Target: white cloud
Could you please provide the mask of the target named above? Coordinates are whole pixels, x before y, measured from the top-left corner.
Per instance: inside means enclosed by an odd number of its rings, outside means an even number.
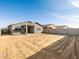
[[[79,18],[74,17],[70,16],[64,16],[61,18],[66,18],[64,19],[68,20],[76,22],[79,22]]]
[[[71,22],[65,23],[65,24],[71,27],[78,28],[79,28],[79,15],[62,15],[55,13],[52,14],[52,15],[59,19],[63,20],[67,20]],[[63,21],[62,20],[62,22],[63,22]]]
[[[55,14],[56,13],[52,14],[58,18],[68,20],[72,21],[79,22],[79,15],[65,15]]]
[[[79,8],[79,0],[70,0],[71,4],[75,7]]]

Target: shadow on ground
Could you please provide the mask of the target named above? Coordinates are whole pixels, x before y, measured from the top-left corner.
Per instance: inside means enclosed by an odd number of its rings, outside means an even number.
[[[25,59],[79,59],[79,37],[77,36],[68,36],[66,37],[65,37],[60,40],[58,40],[58,41],[43,49],[37,53],[33,55],[28,58]]]

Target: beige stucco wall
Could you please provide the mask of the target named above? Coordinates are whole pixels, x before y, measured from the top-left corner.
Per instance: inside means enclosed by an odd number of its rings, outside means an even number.
[[[33,32],[38,33],[42,33],[43,31],[43,27],[37,24],[33,24],[35,25],[35,31]]]

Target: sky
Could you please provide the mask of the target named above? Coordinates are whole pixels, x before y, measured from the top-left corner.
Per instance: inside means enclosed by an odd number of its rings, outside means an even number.
[[[71,27],[78,28],[79,26],[79,0],[0,0],[0,28],[8,26],[10,24],[21,22],[28,21],[39,22],[41,24],[50,24],[63,25],[67,25]]]

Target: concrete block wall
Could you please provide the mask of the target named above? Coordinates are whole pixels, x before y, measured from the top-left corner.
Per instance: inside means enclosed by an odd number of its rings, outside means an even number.
[[[44,33],[54,34],[67,35],[79,35],[79,29],[50,29],[48,30],[44,30]]]

